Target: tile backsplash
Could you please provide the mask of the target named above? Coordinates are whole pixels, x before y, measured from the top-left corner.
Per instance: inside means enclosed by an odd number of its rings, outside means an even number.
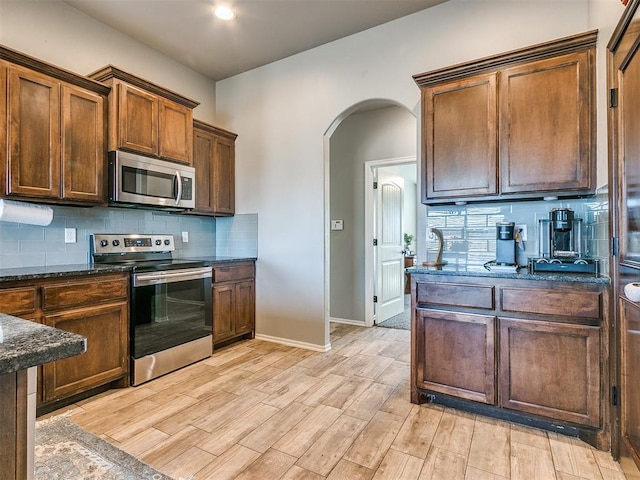
[[[53,206],[54,216],[52,223],[45,227],[18,223],[0,222],[0,268],[10,268],[87,263],[91,261],[89,247],[89,238],[92,233],[153,233],[174,234],[176,247],[174,257],[231,256],[257,257],[257,214],[247,214],[226,218],[217,218],[129,208],[97,207],[88,208]],[[77,243],[64,243],[64,228],[77,228]],[[189,232],[189,242],[182,242],[181,235],[184,231]]]
[[[496,222],[508,221],[527,226],[527,239],[524,243],[525,250],[518,249],[518,264],[527,266],[528,258],[538,256],[538,220],[549,218],[550,209],[562,207],[574,210],[576,218],[583,218],[583,232],[585,239],[586,254],[601,259],[601,273],[608,274],[608,248],[609,244],[608,225],[608,200],[606,187],[590,198],[552,201],[533,201],[482,203],[457,206],[430,206],[427,210],[427,228],[431,227],[438,228],[443,233],[443,260],[447,262],[447,267],[478,271],[484,271],[483,264],[496,258]],[[437,252],[437,242],[427,240],[427,260],[434,260]]]

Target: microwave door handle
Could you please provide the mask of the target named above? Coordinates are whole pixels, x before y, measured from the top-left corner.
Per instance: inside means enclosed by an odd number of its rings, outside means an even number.
[[[179,205],[182,195],[182,180],[179,171],[176,170],[177,188],[177,192],[175,200],[175,205]]]

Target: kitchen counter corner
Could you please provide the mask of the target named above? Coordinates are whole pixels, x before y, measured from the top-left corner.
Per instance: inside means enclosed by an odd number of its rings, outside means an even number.
[[[0,374],[10,373],[80,354],[86,350],[86,340],[83,336],[50,327],[16,317],[0,313]]]

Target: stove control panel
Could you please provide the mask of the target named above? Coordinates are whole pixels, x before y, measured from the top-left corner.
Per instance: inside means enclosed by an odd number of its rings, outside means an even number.
[[[174,239],[172,235],[162,234],[152,234],[148,235],[142,234],[93,234],[91,237],[91,249],[93,255],[118,254],[134,253],[139,252],[145,253],[150,252],[170,252],[175,250]]]

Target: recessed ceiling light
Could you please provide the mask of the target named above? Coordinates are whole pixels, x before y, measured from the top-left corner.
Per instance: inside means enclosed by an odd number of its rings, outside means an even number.
[[[214,10],[214,14],[220,19],[225,20],[231,20],[235,17],[235,13],[234,12],[229,6],[221,5],[217,6]]]

